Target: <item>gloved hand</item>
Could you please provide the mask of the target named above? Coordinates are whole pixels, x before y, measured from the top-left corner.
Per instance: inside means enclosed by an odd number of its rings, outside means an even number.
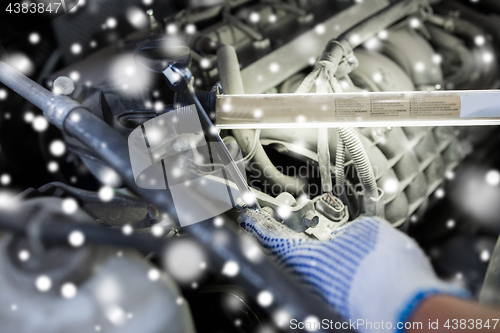
[[[449,294],[468,298],[468,292],[439,280],[432,268],[428,259],[415,241],[382,219],[371,217],[363,217],[335,231],[329,241],[319,241],[295,232],[264,214],[247,210],[240,218],[241,226],[256,237],[267,253],[285,270],[296,277],[312,291],[324,299],[347,319],[354,321],[360,320],[374,324],[384,322],[384,328],[376,331],[402,331],[397,324],[409,320],[413,310],[427,297],[436,294]],[[357,326],[361,332],[371,332],[370,326]]]

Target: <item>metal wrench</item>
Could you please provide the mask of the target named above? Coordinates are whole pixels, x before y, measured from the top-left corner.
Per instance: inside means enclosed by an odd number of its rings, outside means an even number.
[[[224,165],[228,166],[228,170],[232,178],[243,197],[243,199],[248,206],[258,211],[262,210],[257,201],[248,184],[245,176],[243,176],[220,136],[217,129],[210,119],[197,97],[196,97],[192,83],[192,74],[188,67],[180,67],[174,61],[162,72],[166,79],[171,89],[176,92],[181,93],[189,103],[195,105],[202,128],[206,137],[209,141],[219,143],[215,145],[217,150],[217,154],[221,159]]]

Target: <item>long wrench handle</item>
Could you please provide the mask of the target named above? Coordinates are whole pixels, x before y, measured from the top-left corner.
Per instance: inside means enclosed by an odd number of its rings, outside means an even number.
[[[188,81],[188,89],[183,94],[190,104],[195,104],[200,121],[200,122],[206,136],[211,141],[219,144],[216,144],[217,154],[224,164],[224,165],[228,166],[228,170],[239,191],[242,195],[245,202],[248,206],[260,212],[261,208],[253,193],[252,193],[245,176],[241,173],[237,165],[219,134],[218,130],[211,120],[198,99],[195,94],[194,89]]]

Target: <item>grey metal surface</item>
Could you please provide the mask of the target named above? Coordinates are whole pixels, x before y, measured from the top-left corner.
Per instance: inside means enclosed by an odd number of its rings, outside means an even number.
[[[314,204],[311,200],[304,200],[300,202],[296,202],[295,198],[287,192],[283,192],[278,197],[273,198],[262,193],[257,193],[256,196],[262,206],[272,208],[283,221],[289,228],[297,232],[303,232],[309,228],[313,228],[317,226],[320,218],[316,214]]]
[[[365,1],[341,12],[308,32],[303,34],[289,43],[281,47],[275,51],[253,63],[245,68],[241,72],[243,80],[245,92],[248,94],[262,93],[278,85],[288,78],[315,62],[317,57],[321,54],[328,41],[336,37],[364,19],[385,7],[390,3],[386,0],[372,0]]]

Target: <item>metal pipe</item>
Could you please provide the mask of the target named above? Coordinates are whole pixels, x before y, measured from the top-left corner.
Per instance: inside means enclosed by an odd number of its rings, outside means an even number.
[[[54,94],[37,84],[33,81],[25,76],[20,77],[15,69],[4,62],[0,60],[0,81],[34,105],[43,110],[47,107],[47,104],[53,102]]]

